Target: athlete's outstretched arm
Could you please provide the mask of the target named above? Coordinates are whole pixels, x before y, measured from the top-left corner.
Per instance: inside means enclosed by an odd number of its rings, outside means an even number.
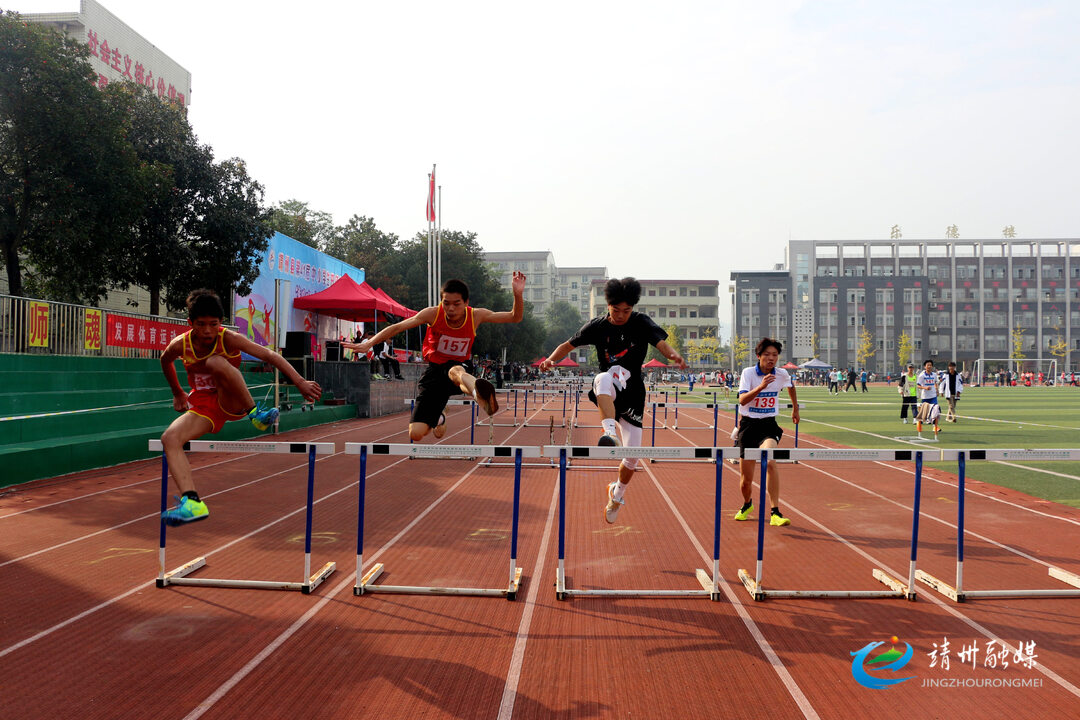
[[[524,306],[523,293],[526,281],[526,276],[516,270],[513,274],[512,286],[514,302],[512,311],[494,311],[484,308],[473,308],[475,324],[485,323],[518,323],[523,319]]]
[[[435,320],[438,308],[435,306],[431,306],[406,319],[388,326],[381,330],[371,338],[366,339],[359,343],[355,343],[344,341],[340,344],[344,348],[354,350],[364,355],[374,346],[406,330],[425,324],[431,324]]]

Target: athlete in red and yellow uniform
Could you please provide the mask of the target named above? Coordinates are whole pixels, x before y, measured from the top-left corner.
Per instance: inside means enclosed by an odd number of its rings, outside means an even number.
[[[219,356],[224,358],[231,366],[238,369],[240,365],[241,355],[239,351],[231,354],[224,348],[225,327],[219,327],[217,335],[209,352],[203,355],[196,353],[191,337],[194,330],[190,330],[180,336],[182,345],[181,360],[187,373],[188,384],[191,390],[187,395],[189,407],[188,412],[207,419],[212,425],[210,432],[217,434],[227,421],[241,419],[248,415],[248,411],[230,412],[221,406],[214,374],[208,363],[212,363],[211,358]]]
[[[359,343],[342,343],[343,347],[365,353],[372,347],[408,329],[427,323],[428,330],[423,342],[423,355],[428,365],[418,383],[419,390],[409,428],[411,440],[418,441],[434,428],[435,437],[442,437],[445,432],[445,420],[443,413],[450,396],[460,393],[471,395],[489,416],[498,410],[494,388],[489,381],[475,378],[468,369],[477,327],[483,323],[516,323],[521,321],[524,307],[523,294],[526,277],[515,271],[512,282],[514,302],[512,311],[497,312],[484,308],[473,308],[468,305],[468,286],[460,280],[448,280],[441,289],[441,304],[424,309],[415,315],[385,328],[374,336]]]
[[[320,385],[302,378],[282,356],[222,326],[224,311],[219,298],[210,290],[196,290],[187,297],[189,331],[172,339],[161,356],[162,369],[173,395],[173,409],[183,414],[171,423],[160,438],[175,483],[181,495],[179,504],[162,515],[168,524],[178,524],[206,518],[209,512],[199,497],[192,480],[191,469],[184,452],[184,444],[205,434],[219,432],[227,421],[249,417],[257,428],[264,430],[274,423],[278,412],[276,408],[260,408],[254,401],[239,370],[241,351],[277,367],[307,400],[314,401],[322,395]],[[180,358],[186,370],[191,392],[185,393],[179,382],[174,362]]]

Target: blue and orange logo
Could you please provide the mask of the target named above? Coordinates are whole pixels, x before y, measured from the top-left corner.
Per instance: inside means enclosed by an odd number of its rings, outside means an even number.
[[[855,680],[865,687],[872,689],[881,689],[893,686],[914,678],[914,676],[905,678],[885,677],[879,674],[884,672],[893,673],[903,668],[911,659],[913,655],[913,649],[909,643],[903,643],[906,648],[902,653],[898,648],[899,638],[893,635],[890,639],[892,645],[889,649],[879,654],[871,660],[867,660],[870,654],[885,643],[881,641],[869,643],[859,650],[849,653],[853,656],[852,667],[852,674]]]

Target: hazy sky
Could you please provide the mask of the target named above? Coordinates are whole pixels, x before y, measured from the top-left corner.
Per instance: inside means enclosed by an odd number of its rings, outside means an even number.
[[[787,239],[882,239],[899,223],[905,239],[942,238],[948,225],[957,224],[961,238],[995,238],[1010,223],[1020,238],[1080,237],[1078,128],[1080,124],[1079,4],[1074,0],[851,2],[426,2],[285,2],[101,0],[105,7],[193,73],[190,122],[219,158],[239,155],[266,189],[268,203],[296,197],[344,222],[352,213],[372,216],[380,228],[406,238],[425,228],[426,174],[435,162],[443,192],[443,228],[475,231],[487,250],[552,250],[558,265],[607,265],[612,275],[726,281],[732,270],[767,269],[782,259]],[[26,12],[77,10],[76,0],[0,0],[0,5]]]

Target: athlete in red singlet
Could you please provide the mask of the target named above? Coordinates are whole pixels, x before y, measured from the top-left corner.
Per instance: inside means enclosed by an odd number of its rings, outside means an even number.
[[[205,434],[219,432],[227,421],[249,418],[258,429],[267,430],[279,415],[276,408],[260,408],[254,401],[239,370],[241,351],[276,366],[294,384],[305,399],[315,402],[322,394],[318,383],[305,380],[277,353],[223,327],[224,311],[219,298],[211,290],[196,290],[187,297],[190,331],[174,337],[161,356],[162,369],[174,397],[174,409],[183,414],[171,423],[160,438],[180,496],[178,506],[162,514],[167,524],[174,525],[204,519],[209,515],[206,506],[200,499],[193,483],[191,469],[183,450],[184,444]],[[179,382],[174,363],[180,358],[186,370],[191,392],[185,393]]]
[[[514,301],[513,311],[496,312],[485,308],[473,308],[468,305],[468,286],[460,280],[447,280],[441,288],[441,304],[426,308],[410,318],[386,327],[374,336],[359,343],[342,343],[342,346],[362,353],[405,330],[425,324],[429,327],[423,343],[423,356],[428,365],[418,383],[419,390],[409,428],[411,440],[418,441],[434,429],[435,438],[445,435],[445,417],[443,412],[450,397],[455,394],[464,393],[473,397],[481,409],[490,415],[499,410],[494,388],[487,380],[476,378],[466,370],[478,326],[483,323],[516,323],[522,321],[524,306],[523,294],[526,278],[521,272],[514,272],[512,282]]]

